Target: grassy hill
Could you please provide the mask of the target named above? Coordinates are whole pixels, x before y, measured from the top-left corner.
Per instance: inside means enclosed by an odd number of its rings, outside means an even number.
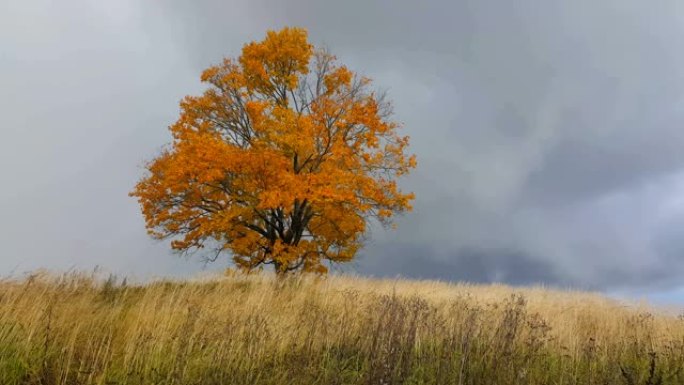
[[[484,286],[407,280],[374,280],[350,277],[298,278],[279,281],[268,275],[238,276],[193,281],[159,282],[143,285],[126,285],[114,280],[100,281],[85,275],[72,274],[58,277],[38,274],[25,279],[0,281],[0,384],[430,384],[684,384],[684,319],[642,307],[628,307],[596,294],[532,288],[515,288],[499,285]]]

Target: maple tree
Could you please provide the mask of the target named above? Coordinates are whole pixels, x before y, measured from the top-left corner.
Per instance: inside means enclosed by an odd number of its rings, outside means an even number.
[[[245,44],[238,59],[228,59],[203,71],[201,80],[210,86],[201,96],[187,96],[181,103],[180,118],[169,128],[174,141],[147,165],[147,172],[131,193],[140,203],[148,231],[154,238],[171,239],[171,248],[184,252],[212,250],[206,257],[214,261],[223,251],[231,254],[236,265],[247,271],[272,263],[277,272],[301,271],[326,272],[325,261],[350,262],[361,245],[370,220],[374,218],[387,226],[395,214],[411,209],[413,194],[401,192],[395,179],[416,166],[415,156],[405,154],[409,138],[398,134],[399,125],[391,119],[391,104],[371,89],[371,80],[353,73],[326,50],[314,48],[308,41],[306,29],[285,28],[279,31],[269,31],[264,40]]]

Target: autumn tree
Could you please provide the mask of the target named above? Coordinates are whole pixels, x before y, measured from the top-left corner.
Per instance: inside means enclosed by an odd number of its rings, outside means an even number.
[[[169,127],[174,141],[147,165],[147,172],[130,195],[138,198],[150,235],[160,239],[171,239],[171,248],[183,252],[206,251],[205,257],[214,260],[223,252],[230,254],[237,266],[248,271],[271,263],[277,272],[303,271],[326,272],[324,261],[349,262],[362,244],[364,233],[373,217],[385,225],[390,224],[394,215],[409,209],[413,194],[401,192],[395,179],[415,166],[415,157],[405,153],[409,138],[398,134],[398,124],[391,120],[391,103],[371,89],[371,80],[353,73],[325,50],[315,48],[308,42],[306,30],[299,28],[286,28],[280,31],[269,31],[263,41],[245,44],[237,60],[228,59],[205,70],[200,78],[209,88],[200,96],[187,96],[180,104],[181,112],[178,121]]]

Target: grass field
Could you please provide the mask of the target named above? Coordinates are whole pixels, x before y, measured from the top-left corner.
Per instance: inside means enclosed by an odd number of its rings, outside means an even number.
[[[498,285],[483,286],[407,280],[375,280],[341,276],[319,279],[309,277],[279,280],[267,275],[237,276],[199,280],[128,285],[114,279],[100,280],[81,274],[58,276],[37,274],[24,279],[11,279],[0,282],[0,384],[451,384],[684,384],[684,318],[644,307],[627,306],[596,294]]]

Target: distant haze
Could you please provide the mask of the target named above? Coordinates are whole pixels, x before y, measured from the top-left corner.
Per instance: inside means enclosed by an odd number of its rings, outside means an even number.
[[[415,211],[400,219],[397,231],[372,230],[371,241],[355,263],[342,269],[365,274],[520,284],[540,283],[683,301],[684,249],[684,2],[673,0],[652,2],[623,0],[467,1],[199,1],[4,0],[0,5],[0,220],[0,274],[16,274],[39,267],[58,269],[101,267],[117,273],[136,276],[189,275],[205,268],[201,262],[172,255],[167,244],[148,239],[136,202],[126,195],[143,172],[142,166],[171,138],[165,128],[177,118],[179,99],[203,90],[198,80],[201,70],[227,56],[237,56],[243,43],[262,38],[267,30],[289,25],[307,27],[312,43],[329,47],[345,65],[368,76],[395,101],[396,119],[403,123],[420,164],[401,184],[416,193]],[[228,265],[226,259],[206,269],[219,269]]]

